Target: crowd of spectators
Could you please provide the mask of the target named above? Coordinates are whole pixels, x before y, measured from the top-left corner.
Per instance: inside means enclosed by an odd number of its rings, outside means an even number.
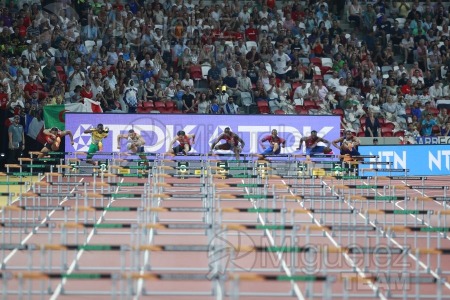
[[[111,2],[100,0],[55,3],[23,0],[7,2],[0,10],[0,49],[1,53],[0,88],[0,107],[11,114],[24,113],[42,118],[42,106],[83,101],[86,97],[99,102],[105,112],[149,113],[154,112],[218,114],[258,113],[323,115],[342,114],[342,128],[361,136],[408,136],[450,135],[447,112],[450,95],[449,77],[450,55],[449,4],[440,0],[423,2],[364,1],[278,1],[273,0],[208,2],[192,0],[132,0]]]

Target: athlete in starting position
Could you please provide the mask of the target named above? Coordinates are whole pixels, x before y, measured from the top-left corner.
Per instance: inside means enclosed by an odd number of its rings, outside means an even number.
[[[72,146],[74,143],[72,132],[69,130],[61,131],[56,127],[54,127],[50,129],[46,129],[42,132],[46,135],[46,142],[43,147],[40,154],[39,153],[38,158],[41,158],[45,156],[50,150],[53,151],[58,151],[60,147],[61,142],[61,138],[67,135],[69,135],[71,142]]]
[[[117,141],[118,145],[117,148],[119,149],[121,148],[120,143],[121,139],[127,139],[127,150],[131,151],[133,153],[141,153],[145,152],[144,149],[145,141],[140,134],[136,133],[134,129],[130,129],[127,134],[119,134],[117,137]],[[147,160],[147,157],[144,155],[139,155],[140,159]],[[148,165],[148,162],[145,162],[144,165]]]
[[[281,150],[281,147],[285,148],[286,140],[282,138],[277,135],[277,130],[273,129],[270,135],[265,136],[260,142],[261,147],[265,150],[261,153],[262,156],[269,155],[276,155],[280,154]],[[270,146],[266,148],[264,144],[267,140],[269,142]]]
[[[96,128],[91,128],[84,131],[85,134],[91,134],[91,142],[90,146],[88,150],[87,158],[86,162],[90,163],[95,165],[97,163],[92,161],[92,158],[95,153],[103,150],[103,145],[102,143],[103,139],[107,137],[109,133],[109,129],[108,128],[104,128],[103,124],[98,124]]]
[[[305,154],[306,154],[307,159],[310,159],[310,155],[313,154],[331,154],[332,152],[330,148],[330,142],[327,140],[317,136],[317,131],[313,129],[310,136],[301,138],[298,150],[301,150],[303,142],[305,142],[306,148]],[[319,141],[327,145],[325,146],[318,146]]]
[[[210,152],[213,152],[215,150],[230,150],[234,152],[236,160],[240,160],[240,154],[242,150],[245,146],[245,143],[237,134],[233,133],[229,127],[226,127],[221,135],[218,136],[216,140],[212,143]],[[221,140],[225,140],[226,142],[219,145],[217,145]]]
[[[187,134],[183,131],[178,131],[176,137],[172,140],[171,144],[172,146],[176,144],[178,141],[178,145],[172,148],[169,152],[169,154],[176,155],[180,154],[187,155],[187,154],[191,149],[191,144],[192,146],[195,142],[195,134]]]

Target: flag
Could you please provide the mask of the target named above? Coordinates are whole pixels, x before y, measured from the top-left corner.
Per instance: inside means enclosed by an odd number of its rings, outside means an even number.
[[[46,144],[46,135],[43,133],[44,129],[44,122],[41,118],[40,121],[38,118],[28,115],[27,114],[27,119],[25,131],[26,134],[33,139],[42,144]]]
[[[87,112],[99,113],[103,113],[103,111],[100,105],[100,102],[96,101],[93,100],[88,98],[84,98],[84,102],[83,104]]]
[[[100,103],[84,97],[84,103],[72,103],[60,105],[49,105],[44,107],[44,114],[45,128],[49,128],[56,127],[60,130],[65,130],[65,112],[84,112],[99,113],[103,112],[100,106]]]

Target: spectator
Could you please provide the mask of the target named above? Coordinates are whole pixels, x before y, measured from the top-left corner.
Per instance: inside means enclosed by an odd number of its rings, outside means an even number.
[[[25,138],[23,126],[20,123],[20,115],[15,115],[13,119],[13,124],[10,125],[8,129],[8,148],[9,150],[7,159],[9,164],[17,164],[19,158],[22,154],[22,152],[25,148]]]
[[[373,111],[372,112],[369,108],[368,116],[365,121],[365,137],[378,137],[380,136],[381,128],[378,118],[375,117]]]
[[[447,121],[445,125],[441,127],[441,136],[450,136],[450,121]]]
[[[437,125],[436,121],[430,113],[427,113],[425,117],[421,123],[421,135],[424,136],[431,136],[433,133],[433,126]]]
[[[137,96],[138,90],[135,86],[133,80],[130,80],[127,87],[124,89],[123,98],[123,99],[125,103],[128,107],[128,112],[131,113],[135,113],[137,108],[138,103],[138,99]]]
[[[227,102],[223,107],[224,114],[231,114],[229,115],[238,114],[239,112],[239,106],[234,103],[234,98],[231,96],[230,96],[227,101]]]
[[[196,103],[195,99],[195,95],[192,91],[191,87],[188,85],[184,87],[184,90],[185,92],[182,97],[183,108],[183,112],[188,113],[195,113],[195,107]]]

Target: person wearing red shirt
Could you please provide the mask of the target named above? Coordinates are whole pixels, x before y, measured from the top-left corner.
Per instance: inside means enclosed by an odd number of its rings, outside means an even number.
[[[172,148],[169,152],[170,154],[175,155],[181,154],[186,155],[191,149],[191,145],[195,143],[195,135],[193,134],[187,134],[183,131],[178,131],[176,137],[172,140],[171,145],[173,145],[178,142],[178,145]]]
[[[300,150],[302,146],[303,142],[305,142],[306,149],[305,154],[306,154],[308,159],[309,159],[311,154],[331,154],[330,143],[328,140],[322,138],[317,136],[317,132],[318,131],[315,130],[311,131],[311,135],[307,137],[303,137],[300,141],[299,149],[298,147],[297,150]],[[327,145],[325,146],[318,146],[319,141]]]
[[[71,142],[72,146],[74,144],[72,132],[69,130],[61,131],[56,127],[54,127],[50,129],[45,129],[43,132],[46,137],[45,138],[47,142],[45,143],[43,149],[42,147],[41,153],[37,156],[40,158],[44,157],[47,152],[51,151],[58,151],[60,147],[61,139],[63,137],[67,135],[69,135]]]
[[[83,87],[80,93],[81,97],[86,98],[93,99],[93,92],[91,88],[91,83],[87,82]]]
[[[31,80],[25,85],[24,90],[24,96],[26,100],[30,100],[32,97],[32,95],[34,92],[39,93],[39,87],[34,80]],[[31,74],[30,76],[32,76]]]
[[[247,40],[251,41],[255,41],[256,42],[258,38],[258,32],[256,28],[254,28],[254,25],[252,21],[249,24],[249,29],[248,27],[245,31],[245,34],[247,38]]]
[[[7,106],[9,101],[9,97],[7,93],[5,91],[3,87],[3,86],[0,85],[0,109],[3,110],[7,110]]]
[[[264,151],[260,154],[263,155],[276,155],[280,154],[281,150],[281,147],[285,148],[286,140],[282,138],[277,135],[277,130],[273,129],[270,135],[265,136],[260,142],[260,144]],[[264,144],[264,142],[269,142],[270,146],[266,148]]]
[[[211,152],[214,150],[230,150],[234,152],[237,161],[238,159],[239,161],[241,151],[245,145],[245,142],[236,134],[231,131],[229,127],[226,127],[221,135],[218,136],[211,146]],[[217,145],[221,140],[225,140],[226,142],[219,145]]]

